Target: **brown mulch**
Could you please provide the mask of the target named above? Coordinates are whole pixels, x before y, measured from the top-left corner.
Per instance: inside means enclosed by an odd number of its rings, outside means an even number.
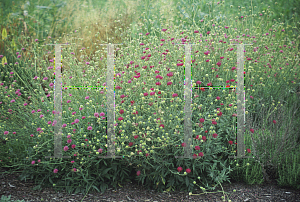
[[[71,195],[64,191],[60,191],[56,192],[53,188],[43,188],[42,191],[35,191],[31,189],[35,186],[33,180],[20,181],[16,178],[20,173],[12,174],[3,174],[6,169],[0,168],[2,175],[0,175],[0,199],[2,195],[8,196],[11,195],[11,200],[39,201],[59,201],[63,202],[80,201],[98,201],[133,201],[137,202],[144,201],[204,201],[202,202],[222,201],[221,197],[224,196],[222,192],[197,195],[190,195],[184,192],[176,192],[160,193],[154,190],[147,190],[140,184],[139,186],[137,182],[129,182],[121,187],[115,189],[111,186],[103,193],[98,193],[94,192],[86,195],[80,193]],[[224,190],[227,194],[232,202],[237,201],[247,201],[251,202],[262,201],[266,202],[267,201],[273,202],[277,201],[300,202],[300,191],[289,188],[280,188],[275,180],[271,180],[271,183],[265,183],[261,185],[248,185],[242,182],[232,182],[232,184],[226,183],[222,185]],[[192,194],[197,194],[204,193],[199,188]],[[222,191],[222,187],[218,187],[212,192]],[[234,188],[237,192],[232,192]]]

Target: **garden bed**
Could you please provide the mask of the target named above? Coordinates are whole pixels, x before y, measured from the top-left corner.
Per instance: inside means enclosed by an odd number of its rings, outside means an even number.
[[[128,182],[115,189],[111,186],[103,193],[95,193],[93,192],[86,195],[81,193],[71,195],[64,191],[62,192],[57,192],[52,188],[45,188],[40,191],[31,190],[35,185],[32,180],[21,181],[17,180],[19,173],[5,174],[0,175],[1,182],[0,191],[0,196],[7,196],[11,195],[11,200],[39,201],[116,201],[222,201],[221,197],[223,196],[223,192],[203,194],[202,190],[198,189],[192,194],[202,194],[200,195],[189,195],[189,193],[174,191],[164,193],[160,193],[154,190],[148,190],[136,182]],[[243,182],[239,182],[225,183],[222,185],[224,192],[228,193],[229,199],[232,201],[292,201],[300,201],[300,195],[299,191],[289,188],[282,188],[278,186],[277,181],[273,179],[270,183],[264,183],[261,185],[249,185]],[[222,187],[218,187],[212,192],[222,191]],[[2,174],[6,169],[0,168]],[[232,192],[235,188],[236,192]]]

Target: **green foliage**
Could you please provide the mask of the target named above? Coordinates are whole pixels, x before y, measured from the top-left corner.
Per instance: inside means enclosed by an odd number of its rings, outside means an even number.
[[[300,150],[299,148],[298,153],[290,155],[287,158],[286,156],[286,161],[284,165],[283,163],[278,172],[279,174],[279,179],[277,179],[278,184],[283,187],[295,188],[293,189],[298,190],[300,189],[300,166],[299,162],[300,154]],[[297,162],[292,164],[289,162]]]

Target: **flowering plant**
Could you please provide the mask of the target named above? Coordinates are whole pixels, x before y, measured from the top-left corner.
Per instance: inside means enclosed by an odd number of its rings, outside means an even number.
[[[67,186],[97,185],[101,190],[105,189],[107,184],[97,184],[97,178],[104,182],[104,177],[111,176],[116,186],[118,177],[122,181],[128,178],[136,178],[147,186],[152,186],[154,181],[159,191],[179,187],[193,191],[196,177],[206,189],[214,190],[215,186],[229,180],[229,175],[232,170],[232,163],[227,157],[234,155],[236,142],[235,120],[237,115],[236,110],[236,75],[237,69],[235,53],[236,47],[228,47],[229,42],[242,43],[255,43],[249,50],[245,49],[245,86],[253,91],[246,94],[247,107],[246,114],[253,112],[258,98],[254,94],[253,84],[265,86],[263,77],[256,77],[252,65],[259,66],[260,58],[269,57],[269,47],[262,48],[262,41],[269,40],[271,45],[273,39],[269,33],[263,35],[260,33],[238,35],[220,35],[221,31],[225,32],[230,27],[234,33],[237,28],[212,24],[202,20],[201,23],[207,23],[207,27],[191,27],[189,31],[167,25],[161,30],[161,39],[147,32],[141,43],[125,40],[127,48],[121,49],[115,64],[115,114],[116,122],[114,122],[116,155],[127,157],[121,160],[117,159],[107,160],[103,158],[107,153],[107,130],[105,121],[107,121],[106,84],[107,75],[96,68],[98,63],[91,60],[76,63],[73,59],[74,52],[66,51],[61,52],[65,61],[71,68],[63,70],[63,86],[87,86],[91,84],[103,88],[83,90],[66,88],[62,90],[62,107],[63,111],[62,134],[63,155],[72,159],[54,159],[44,160],[46,156],[53,156],[53,127],[58,123],[54,118],[55,110],[53,100],[54,81],[53,83],[54,57],[47,61],[48,68],[40,68],[22,61],[22,52],[17,52],[17,62],[12,66],[3,61],[3,68],[7,75],[1,72],[1,103],[7,108],[0,113],[7,113],[6,117],[0,117],[16,124],[27,123],[24,127],[13,130],[9,123],[0,127],[4,138],[13,149],[13,143],[18,141],[18,135],[26,136],[21,148],[14,148],[15,155],[20,154],[19,158],[26,162],[18,166],[25,168],[23,176],[35,176],[41,183],[46,179],[57,187],[64,185],[64,181],[68,182]],[[174,43],[186,44],[199,44],[192,47],[192,87],[197,87],[192,89],[192,144],[188,146],[184,139],[184,109],[185,67],[186,61],[184,47]],[[269,83],[286,84],[288,78],[289,83],[294,83],[295,67],[288,71],[284,71],[288,63],[275,70],[269,62],[268,73],[273,76],[268,77]],[[23,74],[31,78],[26,90],[22,86],[19,90],[16,81]],[[184,155],[184,148],[192,146],[192,159],[173,158]],[[273,54],[279,57],[283,50],[274,49]],[[36,177],[41,173],[45,174],[43,179]],[[282,34],[284,30],[277,29],[277,34]],[[246,146],[246,155],[252,152]],[[15,109],[23,116],[16,116]],[[33,45],[39,47],[37,39]],[[250,127],[249,132],[254,133],[254,129]],[[127,172],[135,174],[127,177]],[[223,86],[218,89],[212,89],[216,86]],[[279,75],[285,79],[278,79]],[[94,171],[89,176],[89,171]]]

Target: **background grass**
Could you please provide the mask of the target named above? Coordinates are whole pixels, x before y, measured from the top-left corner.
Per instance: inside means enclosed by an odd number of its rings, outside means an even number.
[[[33,0],[28,6],[27,1],[11,1],[7,0],[2,2],[0,10],[6,18],[1,18],[1,28],[6,27],[9,34],[17,36],[24,30],[24,24],[18,19],[22,17],[23,10],[28,10],[28,18],[31,18],[30,23],[27,23],[28,35],[33,38],[37,38],[41,41],[47,36],[51,36],[53,40],[59,38],[62,34],[79,27],[84,20],[91,22],[100,17],[96,16],[101,14],[101,20],[98,27],[93,25],[93,28],[99,28],[101,40],[116,43],[121,43],[121,37],[116,34],[113,29],[116,24],[113,19],[116,18],[115,13],[125,13],[126,17],[127,23],[122,23],[123,27],[129,26],[132,30],[131,35],[132,39],[136,39],[141,30],[137,30],[134,25],[142,20],[141,14],[144,12],[147,17],[154,22],[147,25],[148,32],[161,27],[161,23],[165,22],[170,18],[175,25],[183,23],[185,29],[196,23],[200,26],[198,21],[207,15],[210,20],[215,16],[230,16],[240,12],[242,16],[243,11],[242,7],[252,6],[254,11],[258,9],[263,10],[268,9],[275,11],[270,18],[270,22],[264,25],[267,29],[272,27],[272,21],[281,19],[287,27],[293,21],[297,21],[299,14],[299,1],[294,0],[281,1],[277,1],[278,5],[276,6],[274,1],[257,0],[249,1],[225,1],[225,8],[231,9],[225,9],[219,13],[213,12],[214,8],[218,1],[196,1],[190,0],[184,1],[176,0],[172,1],[168,0],[136,1],[117,1],[89,1],[79,0],[77,4],[69,3],[73,5],[70,10],[66,1],[45,0],[41,1]],[[260,93],[264,101],[269,102],[282,99],[291,107],[293,103],[300,103],[297,102],[298,96],[291,96],[299,91],[287,93],[280,89],[269,91],[269,89],[260,89]],[[5,49],[5,44],[1,43],[0,48],[0,54],[6,56],[8,64],[13,61],[13,57]],[[287,34],[289,40],[299,35],[299,23],[296,23],[295,28],[290,30]],[[86,39],[81,43],[85,47],[90,46],[92,51],[93,44],[89,43],[90,39]],[[257,121],[262,121],[262,114],[253,114]],[[253,26],[261,26],[262,22],[254,19]],[[174,6],[174,12],[168,12],[166,8],[170,5]],[[81,53],[77,52],[79,62],[81,60]],[[201,12],[195,12],[196,7],[201,8]],[[262,110],[258,104],[255,111]],[[153,31],[159,37],[161,32]],[[102,51],[103,57],[107,57],[104,51]],[[157,14],[158,13],[163,14],[162,18]],[[84,14],[91,13],[91,17]],[[296,119],[300,118],[300,115],[296,115]],[[108,22],[113,22],[110,27]],[[13,37],[17,43],[17,37]],[[60,16],[55,13],[59,11]],[[105,68],[105,63],[101,65]],[[84,23],[89,25],[92,23]],[[105,23],[108,27],[104,27]],[[80,17],[85,15],[85,18]],[[75,4],[78,8],[74,7]],[[115,38],[109,38],[110,36]]]

